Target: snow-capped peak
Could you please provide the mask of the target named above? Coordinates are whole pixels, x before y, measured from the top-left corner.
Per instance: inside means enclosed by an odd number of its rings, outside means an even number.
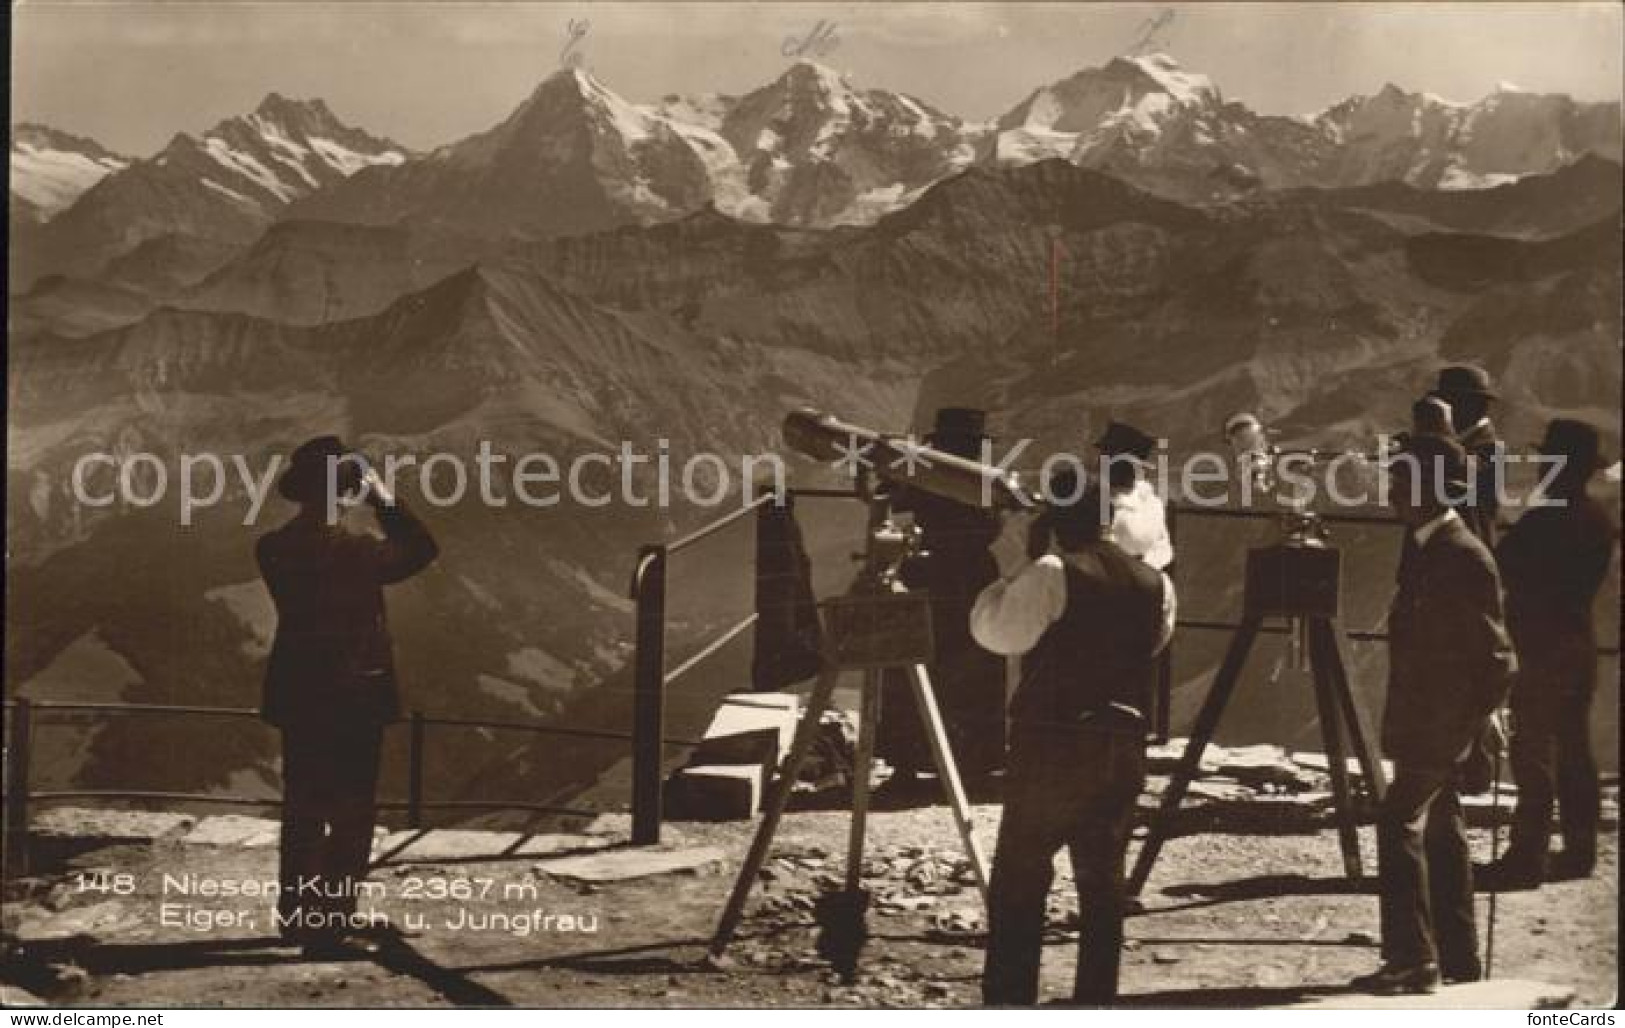
[[[488,160],[512,143],[563,138],[584,121],[592,126],[595,135],[618,136],[623,146],[640,143],[659,131],[666,118],[654,110],[630,103],[586,70],[578,67],[566,67],[544,79],[509,119],[471,147],[460,151],[463,159]]]
[[[827,94],[833,95],[852,92],[853,88],[844,74],[819,62],[806,58],[801,58],[794,62],[781,78],[785,82],[795,87],[816,89]]]
[[[584,101],[591,104],[625,104],[624,100],[585,68],[571,66],[562,68],[550,75],[539,84],[521,110],[530,105],[556,103],[563,101]]]
[[[995,160],[1001,163],[1023,163],[1053,157],[1080,160],[1126,140],[1144,142],[1160,138],[1170,123],[1191,124],[1193,137],[1210,138],[1196,123],[1217,114],[1223,100],[1208,76],[1185,71],[1171,55],[1157,54],[1115,57],[1102,67],[1086,69],[1034,91],[1028,98],[997,121],[994,148]]]
[[[14,127],[10,152],[10,189],[15,210],[19,202],[30,218],[43,221],[70,205],[80,195],[107,175],[128,166],[129,159],[113,153],[93,140],[34,123],[19,123]]]
[[[1522,93],[1526,91],[1516,84],[1507,80],[1502,80],[1497,82],[1495,89],[1495,93]]]
[[[817,61],[802,59],[790,63],[776,79],[736,100],[718,97],[689,100],[668,97],[659,110],[687,123],[682,133],[698,143],[697,133],[714,131],[730,150],[735,166],[715,192],[718,208],[733,217],[804,224],[874,219],[877,211],[896,206],[931,182],[974,161],[974,148],[960,121],[913,97],[876,88],[862,88],[841,72]]]
[[[1468,105],[1459,102],[1451,100],[1431,92],[1425,92],[1420,95],[1426,103],[1435,106],[1453,108],[1462,108]]]
[[[1118,58],[1136,67],[1181,104],[1193,106],[1219,101],[1219,93],[1209,77],[1196,73],[1186,72],[1172,56],[1164,53]]]
[[[1035,91],[1027,100],[997,122],[1001,129],[1022,127],[1061,132],[1085,132],[1126,122],[1146,131],[1155,131],[1158,124],[1179,110],[1217,108],[1222,99],[1208,76],[1184,71],[1171,56],[1160,54],[1114,58],[1103,67],[1086,69]]]
[[[186,180],[209,195],[226,199],[249,218],[274,217],[284,206],[370,166],[402,164],[408,157],[405,148],[342,123],[320,99],[299,102],[272,92],[250,114],[225,119],[197,137],[178,133],[157,156],[136,166],[144,174]]]
[[[774,82],[740,99],[740,106],[747,109],[777,109],[779,116],[797,124],[806,124],[813,120],[831,119],[848,120],[854,116],[865,117],[875,114],[867,102],[865,92],[854,87],[844,74],[828,66],[806,58],[795,60]],[[787,125],[792,131],[795,125]]]
[[[12,145],[25,144],[37,149],[69,150],[99,159],[108,158],[123,159],[94,140],[69,133],[44,124],[32,122],[18,122],[12,127]]]
[[[560,69],[543,81],[538,89],[556,92],[560,90],[568,90],[584,98],[591,98],[597,96],[615,96],[612,92],[589,71],[580,66],[570,66]]]
[[[248,116],[224,120],[205,133],[197,144],[227,178],[214,183],[253,197],[273,196],[277,205],[290,203],[327,183],[370,166],[401,164],[408,156],[403,148],[343,124],[320,98],[296,101],[273,92]]]
[[[305,117],[313,117],[332,119],[333,115],[323,100],[318,97],[307,101],[288,98],[273,90],[264,97],[253,113],[262,117],[295,120]]]
[[[1472,104],[1454,103],[1431,93],[1410,93],[1390,83],[1373,96],[1355,96],[1323,111],[1315,125],[1337,149],[1333,162],[1335,178],[1355,184],[1396,179],[1420,188],[1457,189],[1489,188],[1513,181],[1525,174],[1553,172],[1587,149],[1609,155],[1618,153],[1617,105],[1611,115],[1597,116],[1595,129],[1569,97],[1541,95],[1520,91],[1503,82],[1496,91]]]

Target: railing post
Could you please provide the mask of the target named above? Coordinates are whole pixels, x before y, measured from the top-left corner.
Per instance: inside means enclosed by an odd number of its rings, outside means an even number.
[[[5,792],[4,815],[4,857],[6,878],[20,877],[28,872],[29,808],[31,728],[31,702],[25,698],[17,698],[11,712],[4,764]]]
[[[663,816],[662,781],[664,720],[663,711],[665,666],[664,650],[667,552],[665,546],[653,545],[640,548],[635,581],[636,614],[632,740],[632,842],[640,846],[659,843]]]
[[[426,726],[421,712],[415,710],[410,714],[409,730],[407,827],[414,830],[422,827],[424,739]]]
[[[1171,718],[1174,650],[1177,640],[1177,629],[1157,661],[1156,708],[1153,723],[1153,737],[1158,744],[1167,744],[1171,734]],[[1170,586],[1175,588],[1176,602],[1179,597],[1173,571],[1178,565],[1178,507],[1171,501],[1166,506],[1165,517],[1173,559],[1168,569]]]

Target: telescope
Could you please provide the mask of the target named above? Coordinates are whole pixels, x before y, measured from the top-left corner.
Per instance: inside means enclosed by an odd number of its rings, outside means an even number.
[[[1284,449],[1272,440],[1276,430],[1265,426],[1258,416],[1249,412],[1238,412],[1224,422],[1223,435],[1231,450],[1238,471],[1260,493],[1272,493],[1279,480],[1279,464],[1289,461],[1306,465],[1324,465],[1347,461],[1376,466],[1383,464],[1405,437],[1404,432],[1394,437],[1380,437],[1376,445],[1363,450]],[[1418,431],[1435,431],[1448,433],[1448,427],[1441,429],[1432,428],[1434,417],[1430,410],[1423,421],[1423,412],[1418,414]],[[1448,426],[1448,407],[1434,400],[1430,406],[1444,409],[1444,424]]]
[[[910,437],[884,433],[844,421],[809,407],[788,413],[781,427],[787,446],[819,462],[850,462],[883,481],[908,485],[977,509],[990,510],[1043,509],[1042,500],[1024,489],[1015,473],[914,442]]]

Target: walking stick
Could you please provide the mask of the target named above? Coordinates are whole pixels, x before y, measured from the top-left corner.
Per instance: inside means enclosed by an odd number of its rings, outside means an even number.
[[[1507,734],[1503,729],[1500,733],[1501,743],[1496,747],[1492,763],[1492,805],[1491,810],[1492,832],[1491,866],[1498,860],[1501,829],[1499,807],[1500,803],[1503,753],[1506,748]],[[1489,885],[1488,918],[1484,972],[1485,980],[1491,979],[1493,973],[1495,931],[1499,886],[1497,874],[1491,874]],[[1496,716],[1499,721],[1499,711]]]

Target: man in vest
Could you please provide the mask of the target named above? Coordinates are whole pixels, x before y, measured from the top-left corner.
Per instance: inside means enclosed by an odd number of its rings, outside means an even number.
[[[1081,926],[1073,1002],[1100,1007],[1116,999],[1125,902],[1123,864],[1134,806],[1145,784],[1145,715],[1155,682],[1155,658],[1170,638],[1174,619],[1174,591],[1166,576],[1105,538],[1113,517],[1109,495],[1065,472],[1050,481],[1047,519],[1056,550],[1033,561],[1028,548],[1035,514],[1011,514],[991,548],[1001,577],[980,593],[971,614],[971,631],[979,643],[996,654],[1025,654],[1021,680],[1010,706],[1010,747],[1003,813],[990,882],[988,943],[983,981],[983,1000],[990,1005],[1030,1005],[1036,1002],[1047,898],[1053,879],[1053,855],[1063,846],[1069,849],[1077,888]]]
[[[1507,591],[1507,614],[1521,667],[1510,700],[1514,726],[1510,755],[1518,796],[1509,849],[1490,872],[1501,888],[1534,888],[1546,880],[1553,800],[1559,804],[1564,849],[1554,869],[1560,878],[1589,877],[1595,870],[1600,803],[1598,774],[1591,743],[1591,709],[1597,682],[1596,636],[1591,608],[1610,566],[1617,527],[1604,506],[1588,494],[1588,484],[1603,465],[1598,430],[1582,421],[1552,420],[1538,449],[1546,458],[1564,462],[1541,502],[1519,518],[1502,540],[1496,552]]]

